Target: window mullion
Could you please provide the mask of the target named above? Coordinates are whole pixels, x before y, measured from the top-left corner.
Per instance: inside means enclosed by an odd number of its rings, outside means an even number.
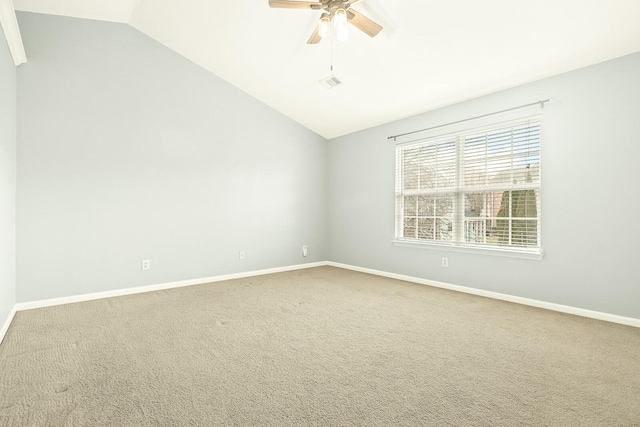
[[[460,136],[456,138],[455,171],[456,171],[455,175],[454,212],[454,242],[464,242],[464,196],[462,191],[464,175],[463,177],[464,161],[463,162],[464,149],[464,138]]]

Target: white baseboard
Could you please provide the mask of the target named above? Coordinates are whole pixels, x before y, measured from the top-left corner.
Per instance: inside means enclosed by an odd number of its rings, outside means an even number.
[[[14,317],[17,311],[16,305],[14,305],[8,316],[6,320],[0,329],[0,344],[1,344],[5,336]]]
[[[130,288],[126,288],[109,291],[77,295],[73,296],[49,299],[21,303],[17,303],[14,311],[19,311],[93,300],[156,291],[215,282],[270,274],[291,271],[328,265],[326,261],[310,263],[266,269],[201,278],[145,286]]]
[[[640,319],[627,317],[548,302],[451,284],[404,275],[328,261],[318,262],[231,274],[174,282],[130,288],[58,298],[21,303],[17,303],[0,330],[0,344],[17,310],[18,311],[59,305],[134,294],[229,280],[324,266],[331,266],[419,284],[441,288],[535,307],[636,327],[640,327]]]
[[[640,319],[632,318],[574,307],[521,297],[451,284],[398,274],[333,262],[328,262],[327,265],[340,268],[411,282],[465,293],[521,304],[579,316],[601,320],[636,327],[640,327]]]

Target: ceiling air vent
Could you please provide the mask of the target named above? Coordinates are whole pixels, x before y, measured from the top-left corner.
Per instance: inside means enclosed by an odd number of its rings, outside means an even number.
[[[324,87],[328,89],[330,89],[343,83],[339,79],[333,75],[330,76],[325,78],[319,81],[320,84]]]

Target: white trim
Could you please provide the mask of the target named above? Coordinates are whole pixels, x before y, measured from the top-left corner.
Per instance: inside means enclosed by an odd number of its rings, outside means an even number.
[[[466,246],[462,244],[451,244],[415,241],[400,239],[394,239],[392,242],[394,246],[418,248],[422,249],[437,250],[466,253],[516,258],[524,259],[543,260],[544,253],[542,250],[530,251],[511,249],[505,249],[479,245],[475,246]]]
[[[19,311],[60,305],[94,300],[135,294],[182,287],[222,281],[283,272],[291,271],[328,265],[328,262],[319,262],[303,264],[260,270],[236,273],[224,275],[173,282],[130,288],[126,288],[108,291],[71,296],[20,303],[16,304],[15,310]]]
[[[14,305],[7,318],[4,323],[0,329],[0,344],[1,344],[5,336],[14,317],[17,311],[17,309],[16,305]]]
[[[17,66],[27,61],[26,55],[23,44],[16,16],[14,6],[12,0],[0,0],[0,23],[3,29],[6,40],[15,65]]]
[[[466,293],[499,300],[540,308],[574,315],[626,325],[640,328],[640,319],[621,316],[569,306],[505,294],[462,286],[456,285],[388,272],[333,262],[328,262],[329,266],[351,270],[394,279]]]

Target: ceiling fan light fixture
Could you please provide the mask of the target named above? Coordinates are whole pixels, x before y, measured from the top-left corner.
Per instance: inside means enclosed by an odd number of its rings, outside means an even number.
[[[333,29],[331,25],[336,29],[337,39],[343,41],[349,38],[349,27],[352,25],[357,29],[363,32],[370,37],[374,37],[384,28],[365,16],[352,9],[351,6],[364,0],[315,0],[311,1],[295,0],[268,0],[269,6],[273,8],[306,9],[321,12],[320,22],[317,24],[307,42],[307,44],[314,45],[320,43],[323,38],[331,37]]]
[[[333,20],[336,29],[340,29],[342,27],[346,28],[347,26],[347,14],[346,9],[342,8],[340,8],[336,10]]]
[[[330,19],[328,14],[324,13],[321,18],[320,21],[318,29],[318,33],[320,37],[324,38],[330,35]]]

